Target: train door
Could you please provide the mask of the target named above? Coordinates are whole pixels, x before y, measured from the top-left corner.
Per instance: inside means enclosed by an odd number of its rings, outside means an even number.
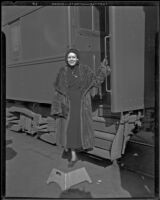
[[[81,58],[81,62],[89,66],[95,71],[100,64],[103,59],[107,56],[109,60],[109,7],[107,6],[78,6],[76,7],[72,7],[70,12],[71,16],[71,43],[72,47],[79,49]],[[110,97],[109,84],[107,87],[107,91],[106,93],[106,88],[107,82],[110,83],[110,81],[105,81],[100,88],[96,91],[93,91],[97,94],[95,97],[93,101],[93,114],[95,110],[96,115],[103,115],[104,113],[105,112],[101,112],[101,106],[106,106],[110,109],[111,104],[110,103]]]

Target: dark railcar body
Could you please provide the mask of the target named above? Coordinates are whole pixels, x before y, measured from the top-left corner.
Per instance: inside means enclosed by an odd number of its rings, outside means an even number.
[[[48,6],[44,7],[28,6],[5,6],[2,8],[3,14],[3,29],[7,38],[7,85],[6,89],[7,99],[12,99],[16,100],[43,103],[51,103],[53,82],[59,69],[64,64],[64,55],[66,50],[70,47],[75,47],[79,49],[81,54],[81,59],[83,63],[88,65],[95,70],[105,55],[108,55],[109,60],[112,71],[111,76],[106,82],[110,82],[110,90],[106,92],[103,86],[102,92],[104,103],[111,108],[111,112],[120,112],[132,110],[143,109],[145,100],[147,106],[153,106],[154,100],[154,84],[153,80],[154,70],[154,38],[156,30],[156,23],[154,19],[155,7],[147,8],[140,6],[112,6],[108,7],[102,6]],[[148,23],[151,27],[149,32]],[[152,80],[148,77],[152,75]],[[150,51],[152,55],[147,52]]]

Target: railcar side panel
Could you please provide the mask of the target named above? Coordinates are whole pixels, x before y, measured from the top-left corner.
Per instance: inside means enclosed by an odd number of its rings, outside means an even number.
[[[7,68],[6,85],[6,92],[7,90],[6,97],[7,99],[11,99],[23,101],[27,101],[41,103],[51,103],[53,96],[53,85],[60,67],[65,65],[63,59],[59,59],[59,60],[52,61],[47,63],[42,63],[40,64],[36,63],[28,65]]]
[[[58,71],[60,67],[65,65],[64,61],[64,57],[66,50],[68,47],[68,19],[67,6],[57,6],[53,7],[49,6],[48,7],[44,7],[38,10],[20,18],[7,26],[6,30],[7,38],[7,55],[9,55],[8,60],[7,68],[6,85],[6,95],[7,99],[11,99],[27,101],[36,102],[47,103],[51,103],[52,98],[53,84],[55,80]]]
[[[22,48],[22,53],[23,61],[33,59],[43,59],[46,57],[55,57],[58,55],[63,55],[66,50],[68,42],[67,27],[68,23],[67,18],[67,11],[66,7],[62,6],[47,6],[35,12],[31,15],[26,16],[23,20],[21,26],[22,42],[23,50]]]
[[[2,26],[4,26],[9,23],[12,22],[17,19],[28,14],[36,11],[37,10],[43,8],[40,6],[19,6],[15,5],[9,6],[8,5],[6,6],[2,5]]]

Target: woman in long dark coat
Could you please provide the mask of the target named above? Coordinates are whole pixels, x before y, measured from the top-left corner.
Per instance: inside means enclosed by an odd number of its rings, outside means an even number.
[[[104,59],[103,63],[101,65],[97,70],[96,74],[92,71],[90,67],[80,64],[79,57],[79,52],[75,49],[70,49],[66,54],[66,66],[62,67],[59,71],[54,87],[55,91],[51,109],[51,115],[57,116],[56,121],[57,128],[56,131],[56,143],[61,146],[65,149],[71,149],[71,161],[73,162],[77,160],[76,153],[77,150],[86,150],[94,148],[94,132],[92,124],[92,119],[91,96],[91,89],[94,87],[99,87],[104,80],[107,75],[107,60]]]

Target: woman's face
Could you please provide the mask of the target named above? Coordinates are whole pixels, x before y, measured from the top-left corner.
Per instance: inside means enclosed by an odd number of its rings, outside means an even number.
[[[67,57],[68,64],[71,66],[73,66],[77,64],[78,60],[77,55],[75,53],[71,52],[70,52]]]

